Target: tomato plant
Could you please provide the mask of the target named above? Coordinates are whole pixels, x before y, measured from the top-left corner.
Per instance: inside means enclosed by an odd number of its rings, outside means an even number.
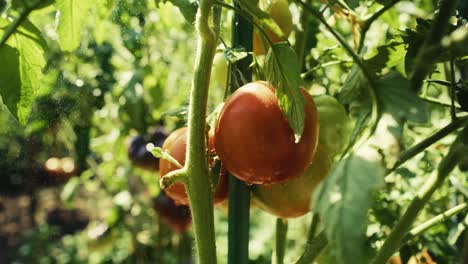
[[[178,129],[171,133],[165,141],[162,147],[163,150],[168,151],[171,156],[178,161],[181,165],[185,164],[187,141],[187,128],[183,127]],[[185,205],[189,204],[186,191],[184,185],[181,183],[176,183],[166,188],[166,194],[174,200],[178,204]],[[228,186],[227,177],[223,169],[221,170],[218,176],[218,181],[216,185],[216,190],[214,196],[214,204],[224,201],[227,197],[228,191]],[[160,176],[162,177],[172,171],[177,169],[178,166],[167,160],[160,160]],[[209,151],[213,153],[213,147],[211,144]],[[210,175],[206,175],[206,177],[210,177]],[[213,139],[208,141],[213,142]]]
[[[270,0],[166,0],[79,0],[0,0],[0,137],[0,263],[190,263],[217,264],[350,263],[381,264],[389,261],[455,263],[467,258],[467,190],[468,116],[467,112],[468,2],[464,0],[342,0],[338,1]],[[190,211],[191,220],[175,221],[174,215],[153,203],[164,195],[179,196],[167,203],[171,209],[190,200],[190,207],[181,207],[186,217]],[[167,131],[187,127],[163,152],[164,130],[152,135],[151,128],[163,124]],[[74,229],[66,225],[82,218],[80,212],[89,218]],[[215,210],[214,202],[224,200],[225,211]]]
[[[312,159],[317,145],[318,137],[318,122],[317,111],[313,99],[306,91],[302,90],[302,94],[306,101],[305,114],[306,112],[304,131],[300,141],[296,144],[294,135],[278,104],[273,87],[265,82],[252,82],[238,89],[225,103],[216,126],[215,135],[215,147],[216,151],[227,170],[239,179],[252,184],[269,184],[282,182],[288,179],[294,178],[302,174]]]

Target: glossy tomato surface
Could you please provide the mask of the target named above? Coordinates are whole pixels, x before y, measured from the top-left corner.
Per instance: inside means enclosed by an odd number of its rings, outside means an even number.
[[[318,185],[328,174],[330,170],[332,162],[329,154],[323,145],[319,145],[313,161],[311,165],[306,170],[302,175],[294,179],[289,180],[284,183],[265,185],[256,185],[253,191],[253,195],[257,205],[262,209],[272,214],[281,218],[293,218],[301,216],[310,211],[311,199],[312,192],[315,190]]]
[[[311,96],[303,88],[301,91],[305,99],[305,113],[304,130],[300,141],[296,144],[293,131],[279,106],[273,87],[265,82],[258,81],[247,84],[236,90],[226,102],[220,114],[215,131],[215,145],[216,151],[226,169],[239,179],[251,184],[270,184],[282,182],[297,177],[302,174],[311,162],[318,143],[318,123],[317,110]]]
[[[176,159],[181,165],[185,164],[187,141],[187,135],[188,129],[184,127],[171,133],[164,143],[161,149],[169,151],[170,155]],[[172,198],[178,204],[188,205],[188,199],[185,187],[182,183],[176,183],[166,188],[166,194]],[[227,198],[228,192],[228,182],[226,173],[220,173],[216,191],[214,195],[214,203],[218,203],[223,201]],[[174,170],[178,169],[178,167],[165,159],[160,159],[160,177],[161,177]],[[210,147],[210,152],[212,152],[213,147]],[[209,142],[213,142],[211,139]],[[211,175],[207,175],[208,178]]]

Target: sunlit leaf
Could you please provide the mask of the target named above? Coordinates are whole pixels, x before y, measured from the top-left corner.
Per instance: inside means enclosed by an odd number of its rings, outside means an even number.
[[[93,2],[89,0],[56,0],[56,6],[58,10],[57,14],[58,18],[58,25],[57,30],[61,47],[63,51],[72,51],[80,46],[82,32],[84,25],[88,18],[89,14],[89,10]]]
[[[299,89],[302,84],[302,80],[300,77],[300,69],[296,54],[290,45],[286,43],[278,43],[272,45],[266,56],[265,67],[265,72],[267,79],[276,89],[276,94],[281,108],[285,114],[288,120],[290,125],[294,132],[297,140],[298,140],[302,134],[304,127],[305,114],[304,109],[305,104],[304,99]]]
[[[21,25],[9,38],[5,45],[0,48],[0,61],[9,67],[0,67],[0,94],[3,98],[5,104],[13,115],[24,125],[27,121],[30,113],[32,104],[37,92],[41,86],[43,77],[42,70],[45,66],[46,62],[44,56],[47,46],[39,31],[33,24],[26,20]],[[0,36],[3,36],[5,29],[9,27],[10,22],[0,18]]]

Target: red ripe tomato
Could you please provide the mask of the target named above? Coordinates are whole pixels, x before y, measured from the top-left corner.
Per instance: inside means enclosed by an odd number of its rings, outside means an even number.
[[[301,91],[306,101],[304,130],[300,141],[295,143],[294,133],[280,107],[273,87],[268,83],[261,81],[256,81],[245,85],[238,89],[225,103],[218,120],[215,132],[215,149],[225,168],[237,178],[251,184],[268,184],[279,183],[298,176],[302,174],[311,162],[318,143],[318,122],[317,109],[311,96],[303,88]]]
[[[330,155],[323,145],[319,145],[312,164],[310,165],[302,175],[294,179],[289,180],[284,183],[265,185],[256,185],[253,191],[253,196],[258,206],[262,209],[276,216],[283,218],[293,218],[301,216],[310,211],[311,199],[312,193],[322,180],[328,175],[332,162]]]
[[[164,143],[162,149],[168,151],[172,157],[176,159],[181,165],[185,164],[187,141],[187,134],[188,130],[186,126],[171,133]],[[175,183],[167,188],[164,192],[178,204],[188,205],[188,198],[183,183]],[[228,181],[226,173],[223,173],[223,168],[219,176],[216,191],[214,195],[214,204],[224,201],[227,197],[228,193]],[[160,159],[160,177],[161,177],[174,170],[178,169],[178,167],[172,163],[164,159]],[[213,152],[213,147],[211,143],[210,152]],[[209,142],[214,142],[211,138]]]

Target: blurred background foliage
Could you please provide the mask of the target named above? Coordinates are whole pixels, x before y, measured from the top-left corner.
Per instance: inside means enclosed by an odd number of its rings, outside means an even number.
[[[47,1],[28,16],[32,28],[39,31],[45,45],[43,79],[32,84],[36,92],[30,115],[22,125],[14,117],[21,117],[1,103],[0,116],[3,125],[0,130],[0,263],[191,263],[191,231],[175,232],[153,211],[153,200],[160,193],[157,173],[134,167],[126,154],[131,137],[150,134],[159,125],[170,131],[185,125],[186,106],[191,81],[196,39],[193,26],[170,1],[160,3],[144,0],[100,0],[87,2],[78,44],[64,40],[64,31],[73,29],[57,27],[59,2]],[[436,7],[436,0],[402,1],[379,18],[369,30],[363,56],[376,72],[383,76],[394,71],[405,77],[412,59],[410,51]],[[377,194],[369,215],[370,223],[367,229],[367,245],[374,249],[381,243],[428,175],[440,161],[453,139],[449,135],[385,178],[385,188]],[[450,98],[447,87],[435,82],[427,82],[420,97],[427,98],[413,120],[395,120],[391,118],[382,118],[375,136],[375,146],[389,165],[399,152],[418,142],[448,123]],[[308,17],[309,28],[302,69],[307,88],[313,95],[326,94],[335,95],[353,82],[347,76],[353,69],[352,59],[314,17]],[[462,239],[468,220],[465,214],[450,219],[407,243],[400,253],[405,260],[426,250],[439,263],[455,263],[460,257]],[[359,40],[357,30],[360,22],[381,8],[380,1],[347,1],[350,8],[325,9],[324,14],[331,25],[355,48]],[[275,217],[261,211],[253,203],[251,211],[250,263],[270,263],[273,245]],[[467,199],[468,189],[466,174],[456,170],[450,177],[450,181],[438,190],[427,208],[417,219],[422,222]],[[290,221],[285,263],[293,263],[301,254],[305,245],[311,214]],[[44,164],[52,157],[71,157],[75,162],[74,178],[55,179],[44,172]],[[219,263],[225,263],[227,252],[227,213],[225,204],[217,207],[215,213],[217,246]],[[8,0],[0,1],[2,18],[18,16],[31,1]],[[224,83],[212,82],[210,93],[210,112],[223,101]],[[223,11],[222,40],[229,45],[231,12]],[[449,71],[445,63],[439,63],[430,78],[447,80]],[[294,24],[299,25],[300,14],[299,7],[291,3]],[[324,8],[323,2],[313,1],[316,8]],[[351,116],[356,105],[346,105]],[[296,35],[292,34],[290,41],[294,43]],[[398,77],[391,83],[398,86]]]

